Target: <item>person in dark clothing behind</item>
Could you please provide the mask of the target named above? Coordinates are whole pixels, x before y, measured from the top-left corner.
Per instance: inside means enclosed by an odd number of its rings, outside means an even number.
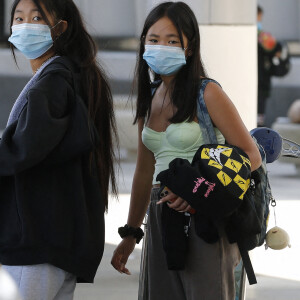
[[[11,35],[9,39],[14,57],[14,46],[29,59],[34,74],[23,90],[14,104],[0,142],[0,262],[16,281],[24,300],[73,299],[76,282],[92,282],[102,257],[104,245],[104,214],[108,205],[108,192],[110,179],[113,194],[117,194],[113,164],[115,160],[113,145],[117,138],[111,93],[103,72],[96,63],[96,47],[91,37],[85,29],[79,12],[72,0],[14,0],[11,13]]]
[[[264,32],[262,28],[263,9],[259,5],[257,8],[257,17],[258,39],[258,106],[257,113],[258,111],[257,126],[264,126],[264,122],[266,103],[270,95],[271,89],[271,82],[273,59],[275,57],[280,57],[281,53],[281,46],[270,33]]]

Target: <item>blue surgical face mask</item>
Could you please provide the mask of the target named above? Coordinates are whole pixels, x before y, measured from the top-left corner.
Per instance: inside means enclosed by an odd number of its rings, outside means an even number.
[[[179,71],[180,68],[186,64],[185,51],[180,47],[165,46],[157,45],[145,45],[145,51],[143,55],[143,59],[147,62],[148,65],[155,73],[166,76],[172,75]]]
[[[262,23],[261,22],[257,22],[257,27],[258,31],[262,31]]]
[[[26,23],[15,25],[12,26],[12,33],[8,40],[11,43],[29,59],[35,59],[41,56],[45,53],[52,47],[53,43],[52,37],[51,35],[51,31],[48,25],[36,24]]]

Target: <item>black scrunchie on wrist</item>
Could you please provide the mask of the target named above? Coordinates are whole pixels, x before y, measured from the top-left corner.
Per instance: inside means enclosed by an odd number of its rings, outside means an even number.
[[[144,233],[142,229],[141,228],[137,228],[131,227],[126,224],[124,227],[120,227],[118,228],[118,232],[121,238],[123,238],[129,236],[134,236],[132,237],[136,238],[136,243],[138,244],[144,235]]]

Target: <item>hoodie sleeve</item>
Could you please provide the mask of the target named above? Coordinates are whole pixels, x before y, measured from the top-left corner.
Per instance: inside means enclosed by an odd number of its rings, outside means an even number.
[[[70,117],[69,100],[69,95],[73,92],[72,88],[66,79],[58,74],[52,73],[43,76],[37,83],[35,87],[28,92],[27,97],[28,101],[20,115],[19,119],[11,124],[4,130],[0,144],[0,176],[7,176],[12,175],[32,167],[44,160],[47,156],[63,138],[68,126]]]

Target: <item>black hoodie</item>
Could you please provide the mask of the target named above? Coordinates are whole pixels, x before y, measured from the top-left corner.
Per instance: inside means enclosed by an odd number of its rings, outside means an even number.
[[[76,68],[66,57],[58,57],[43,70],[36,83],[27,93],[27,102],[18,120],[14,122],[4,130],[0,144],[0,263],[7,265],[27,265],[48,263],[60,268],[77,276],[78,282],[92,282],[102,257],[104,245],[104,202],[102,198],[95,163],[90,161],[90,154],[96,144],[97,133],[89,120],[87,110],[83,100],[74,90],[74,86],[80,90],[80,83]]]

